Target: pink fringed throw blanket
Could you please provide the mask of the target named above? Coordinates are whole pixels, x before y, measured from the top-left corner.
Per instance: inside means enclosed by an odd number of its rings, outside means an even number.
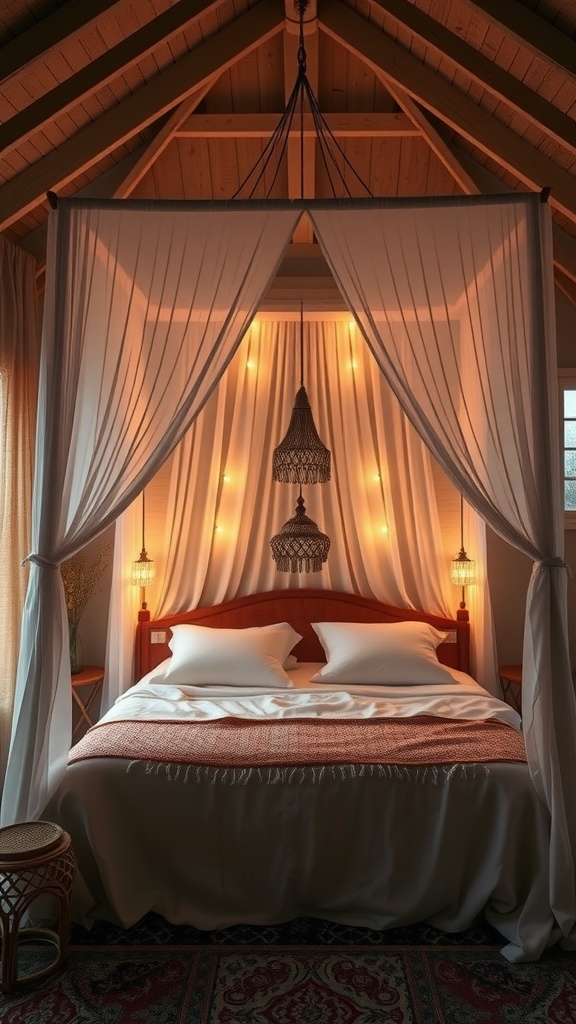
[[[243,768],[355,764],[430,765],[483,762],[525,762],[526,758],[523,737],[511,726],[492,720],[475,721],[444,719],[432,716],[398,719],[294,719],[254,720],[227,718],[201,722],[131,720],[97,724],[70,750],[69,763],[92,758],[116,758],[220,767]]]

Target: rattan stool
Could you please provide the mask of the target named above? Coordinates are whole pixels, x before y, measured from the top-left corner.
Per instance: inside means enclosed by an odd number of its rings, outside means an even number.
[[[69,933],[72,890],[76,867],[70,836],[55,824],[44,821],[29,821],[0,828],[0,920],[2,944],[0,991],[6,992],[30,981],[44,977],[61,966],[67,953]],[[18,979],[18,942],[39,939],[56,945],[57,958],[46,967]],[[52,896],[56,902],[56,927],[20,927],[23,916],[40,896]]]

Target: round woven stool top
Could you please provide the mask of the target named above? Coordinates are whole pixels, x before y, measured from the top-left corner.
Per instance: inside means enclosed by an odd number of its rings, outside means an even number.
[[[22,859],[31,858],[48,852],[60,843],[64,834],[63,829],[53,823],[45,821],[30,821],[15,824],[0,828],[0,865],[7,860],[11,861],[16,857]]]

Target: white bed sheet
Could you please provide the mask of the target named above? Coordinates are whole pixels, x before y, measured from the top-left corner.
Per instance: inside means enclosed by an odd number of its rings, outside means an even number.
[[[536,960],[557,935],[548,897],[548,813],[535,792],[525,763],[463,765],[456,771],[423,772],[421,768],[305,774],[295,783],[262,784],[254,771],[240,786],[223,782],[221,772],[173,773],[168,767],[100,757],[71,765],[45,815],[71,833],[79,867],[73,915],[87,927],[100,918],[129,927],[151,910],[172,921],[210,930],[240,923],[267,924],[307,915],[380,930],[424,920],[447,931],[463,931],[482,913],[507,940],[503,952],[511,960]],[[272,693],[190,693],[190,688],[168,687],[145,679],[117,702],[102,719],[194,717],[211,719],[230,714],[250,717],[322,714],[328,717],[427,714],[445,715],[450,704],[453,714],[474,718],[496,716],[518,728],[518,715],[461,673],[454,673],[453,687],[385,688],[370,686],[368,694],[308,683],[312,667],[303,668],[293,688]]]
[[[514,709],[491,695],[467,674],[451,669],[452,684],[428,684],[415,686],[341,685],[314,683],[309,681],[322,665],[315,663],[301,663],[289,671],[293,686],[264,691],[260,688],[169,685],[160,681],[164,675],[162,668],[170,663],[169,659],[120,697],[100,721],[143,720],[213,720],[225,717],[258,719],[311,717],[338,718],[410,717],[427,714],[447,718],[474,720],[495,719],[521,730],[521,718]]]

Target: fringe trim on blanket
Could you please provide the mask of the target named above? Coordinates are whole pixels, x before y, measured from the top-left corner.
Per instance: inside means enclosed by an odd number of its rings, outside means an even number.
[[[254,781],[268,785],[283,785],[355,780],[368,777],[426,785],[445,785],[454,779],[471,780],[490,775],[490,769],[486,763],[462,763],[442,765],[408,766],[377,764],[341,764],[318,766],[300,766],[239,768],[190,765],[157,761],[131,760],[125,772],[143,768],[145,774],[163,778],[165,781],[186,783],[190,782],[235,785],[245,785]]]

